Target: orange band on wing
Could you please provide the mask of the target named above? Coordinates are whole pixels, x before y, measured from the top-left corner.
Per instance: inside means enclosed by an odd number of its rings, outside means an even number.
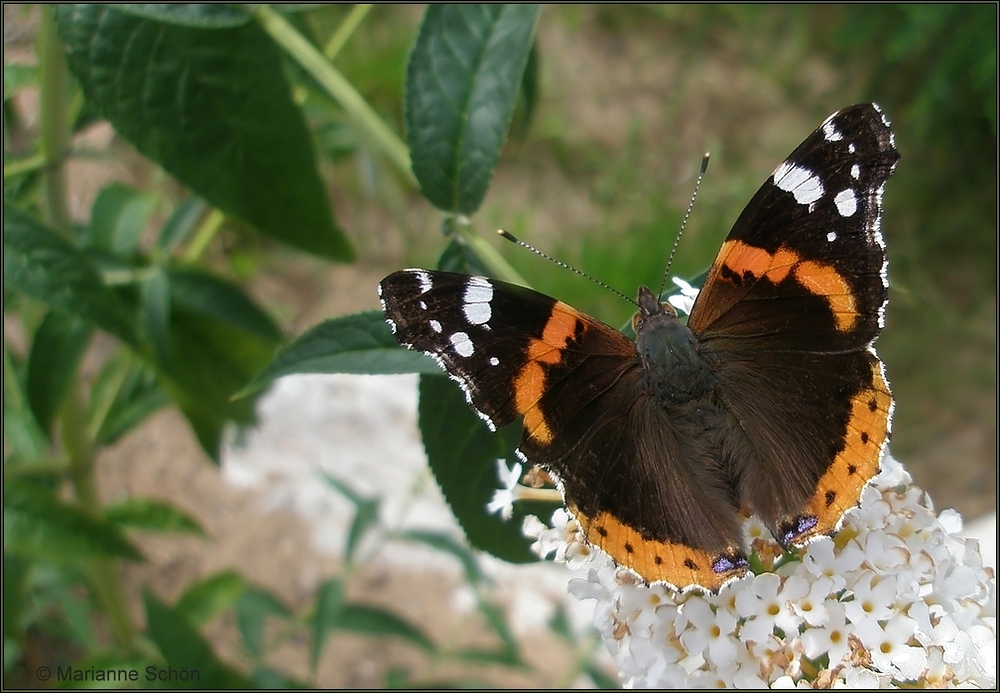
[[[819,262],[805,260],[791,249],[779,248],[774,254],[737,240],[727,240],[720,250],[716,264],[724,267],[735,275],[741,277],[766,278],[774,284],[784,281],[789,275],[808,292],[826,299],[829,304],[839,331],[849,331],[855,326],[858,316],[855,296],[846,280],[833,265]]]
[[[525,432],[538,443],[546,445],[552,441],[553,434],[538,405],[546,390],[546,371],[542,364],[555,366],[561,362],[564,350],[580,328],[579,312],[564,303],[556,301],[540,338],[533,338],[529,345],[527,355],[528,360],[514,379],[514,401],[516,410],[523,415]]]
[[[735,546],[726,554],[713,555],[704,550],[675,543],[644,538],[638,531],[623,523],[607,512],[601,512],[592,518],[571,507],[571,511],[583,530],[588,542],[604,551],[619,565],[631,569],[648,583],[661,582],[681,590],[697,586],[715,592],[731,580],[741,577],[749,571],[747,565]]]
[[[837,456],[817,484],[817,490],[808,503],[808,514],[814,515],[818,521],[817,525],[803,536],[793,539],[797,543],[810,537],[834,532],[845,512],[858,504],[863,487],[878,473],[883,447],[889,436],[889,425],[892,408],[892,397],[881,370],[881,364],[876,361],[873,365],[873,378],[871,387],[864,389],[851,400],[851,414],[847,424],[845,448]]]

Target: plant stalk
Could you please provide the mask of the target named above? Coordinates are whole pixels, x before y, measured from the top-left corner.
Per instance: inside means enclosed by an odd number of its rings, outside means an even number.
[[[38,44],[40,95],[40,149],[46,165],[45,184],[46,191],[45,216],[50,225],[68,237],[72,236],[72,226],[67,201],[64,162],[69,152],[71,137],[69,115],[69,76],[63,49],[56,32],[54,9],[43,5],[38,33]]]
[[[373,6],[372,4],[359,4],[355,5],[331,38],[325,47],[323,52],[328,61],[332,62],[342,49]]]
[[[268,34],[341,105],[348,117],[367,139],[383,153],[414,188],[419,187],[412,170],[408,147],[386,124],[343,75],[308,41],[277,12],[266,5],[259,5],[254,10],[255,18]]]
[[[102,513],[94,477],[94,440],[88,435],[86,409],[78,381],[70,387],[60,412],[60,422],[62,442],[69,459],[69,474],[78,503],[87,512],[97,517]],[[134,630],[116,560],[107,558],[95,558],[90,561],[92,582],[96,595],[106,614],[114,640],[121,647],[129,651],[134,647]]]

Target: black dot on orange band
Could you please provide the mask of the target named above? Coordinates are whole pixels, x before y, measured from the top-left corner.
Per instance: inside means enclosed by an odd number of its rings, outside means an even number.
[[[860,435],[861,442],[864,444],[867,444],[869,440],[869,436],[867,432],[863,431],[862,431]]]
[[[629,542],[625,542],[624,547],[626,552],[629,553],[633,553],[634,549],[631,543]]]
[[[654,560],[655,564],[660,565],[662,564],[663,560],[660,556],[658,556],[658,555],[654,557]]]
[[[834,502],[836,498],[836,492],[832,491],[827,491],[825,494],[825,503],[827,507],[831,506]]]
[[[856,465],[850,464],[848,466],[848,473],[849,475],[853,475],[857,473],[857,469]]]
[[[698,570],[698,566],[694,561],[689,558],[685,558],[684,563],[685,567],[691,570]]]
[[[602,537],[606,538],[608,535],[608,531],[602,526],[598,526],[596,529],[597,533]]]
[[[868,406],[871,412],[875,412],[877,409],[877,401],[875,397],[873,397],[868,401]]]

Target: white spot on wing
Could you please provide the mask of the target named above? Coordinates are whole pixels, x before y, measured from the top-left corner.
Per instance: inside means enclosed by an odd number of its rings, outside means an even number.
[[[849,217],[856,213],[857,209],[857,199],[853,191],[848,188],[838,193],[834,199],[835,204],[840,215],[844,217]]]
[[[848,147],[848,151],[852,154],[856,153],[856,148],[854,144],[850,143]]]
[[[491,366],[495,366],[499,365],[500,361],[497,357],[492,357],[488,360]]]
[[[851,176],[857,181],[860,177],[860,168],[858,164],[854,164],[851,168]]]
[[[468,322],[474,325],[483,325],[489,321],[491,317],[491,309],[489,303],[468,303],[463,306],[463,311]]]
[[[474,325],[484,325],[490,320],[492,313],[490,302],[493,297],[493,288],[489,281],[481,277],[470,277],[466,286],[463,298],[464,302],[463,311],[468,322]]]
[[[421,310],[427,310],[427,305],[424,301],[420,300],[418,304]]]
[[[415,270],[414,275],[418,281],[421,294],[426,293],[433,287],[431,275],[427,272],[422,270]]]
[[[820,199],[825,193],[821,180],[808,169],[786,161],[779,165],[772,175],[773,180],[775,185],[782,190],[792,193],[798,204],[811,205]]]
[[[458,332],[450,336],[450,341],[456,353],[461,356],[467,358],[472,356],[475,351],[474,346],[468,334],[464,332]]]
[[[442,333],[442,326],[440,322],[433,319],[429,321],[429,325],[435,333]]]
[[[832,121],[832,117],[826,121],[822,127],[825,139],[829,142],[834,142],[842,140],[843,138],[842,134],[837,130]]]
[[[837,237],[837,233],[830,231],[827,235],[827,242],[831,242],[835,241]]]

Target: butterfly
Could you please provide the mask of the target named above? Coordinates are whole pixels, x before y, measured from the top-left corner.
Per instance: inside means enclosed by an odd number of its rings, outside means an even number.
[[[858,504],[862,490],[877,473],[890,433],[893,399],[873,343],[883,327],[888,296],[887,257],[880,229],[883,189],[899,158],[887,118],[876,104],[858,104],[834,113],[775,169],[742,212],[715,258],[685,323],[646,286],[639,287],[634,339],[562,302],[532,290],[485,277],[419,269],[400,270],[384,278],[379,287],[383,309],[399,343],[432,356],[463,388],[470,404],[491,428],[524,419],[518,455],[550,473],[588,542],[647,582],[713,591],[750,572],[741,521],[748,511],[757,515],[783,547],[797,546],[837,530],[846,511]]]

